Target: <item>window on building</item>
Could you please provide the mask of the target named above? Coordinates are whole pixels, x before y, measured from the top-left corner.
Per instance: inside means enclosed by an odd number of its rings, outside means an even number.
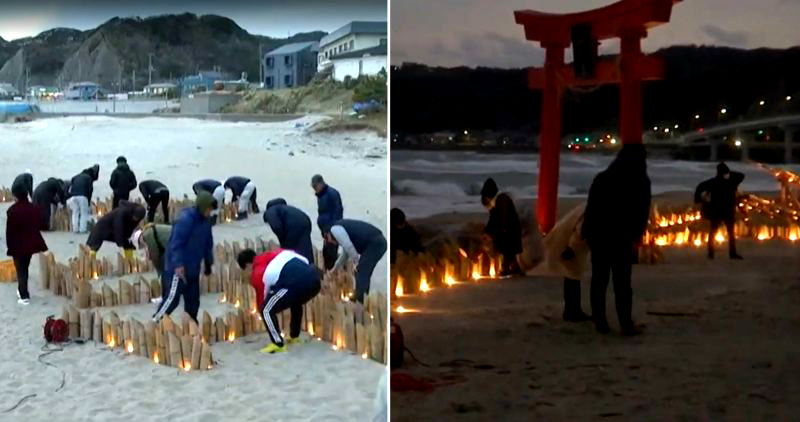
[[[268,87],[272,87],[273,85],[273,77],[269,76],[265,78],[265,85]]]
[[[380,45],[386,45],[387,43],[387,39],[385,38],[381,38],[380,41]]]
[[[292,56],[288,55],[284,57],[284,61],[285,65],[289,66],[292,65]]]
[[[266,65],[268,68],[272,68],[274,65],[274,58],[272,57],[267,57],[266,61]]]
[[[349,46],[348,48],[349,50],[353,50],[354,48],[354,40],[352,40],[349,42]]]
[[[287,87],[291,87],[292,85],[292,75],[285,75],[284,78],[284,85]]]

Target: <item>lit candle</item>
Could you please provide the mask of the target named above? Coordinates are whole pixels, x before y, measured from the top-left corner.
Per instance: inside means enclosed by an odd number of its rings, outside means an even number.
[[[426,274],[423,272],[421,276],[419,291],[426,292],[430,290],[430,287],[427,282]]]
[[[395,291],[395,295],[398,297],[402,297],[404,294],[403,282],[403,278],[399,276],[398,275]]]

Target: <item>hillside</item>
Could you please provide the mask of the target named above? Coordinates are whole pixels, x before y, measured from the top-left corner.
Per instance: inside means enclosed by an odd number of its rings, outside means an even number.
[[[98,82],[108,89],[116,90],[121,81],[123,90],[130,90],[133,86],[132,74],[136,71],[136,87],[140,89],[148,80],[148,56],[153,53],[153,81],[159,81],[218,67],[238,78],[242,72],[247,72],[249,80],[256,81],[259,71],[258,59],[259,43],[264,53],[287,43],[319,40],[325,32],[300,33],[288,38],[273,38],[250,34],[230,19],[214,15],[199,16],[187,13],[180,15],[166,15],[143,18],[114,18],[94,29],[85,31],[62,28],[53,29],[32,37],[0,43],[0,80],[24,87],[25,68],[30,67],[30,85],[40,84],[57,85],[74,81],[89,80]]]
[[[744,50],[716,47],[676,46],[658,51],[666,62],[667,72],[665,80],[644,83],[644,120],[646,125],[670,122],[688,127],[694,124],[710,124],[723,105],[729,110],[728,119],[744,118],[748,116],[800,111],[800,48]],[[441,130],[476,129],[538,129],[540,110],[540,92],[527,89],[526,69],[454,68],[434,68],[414,63],[392,68],[392,83],[393,131],[400,133],[417,133]],[[579,92],[567,90],[564,97],[564,133],[616,128],[618,124],[618,87],[613,84]],[[784,101],[787,94],[799,101]],[[763,107],[756,105],[762,99],[767,102]],[[701,119],[693,121],[695,113],[701,114]]]

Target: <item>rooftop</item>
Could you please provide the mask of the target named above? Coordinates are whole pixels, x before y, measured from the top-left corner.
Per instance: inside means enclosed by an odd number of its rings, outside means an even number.
[[[319,43],[322,47],[334,42],[350,34],[387,34],[387,22],[383,21],[353,21],[322,38]]]
[[[267,53],[266,56],[270,56],[291,54],[299,52],[304,50],[310,48],[314,51],[318,51],[319,47],[319,42],[303,42],[301,43],[293,43],[284,45]]]
[[[351,58],[359,58],[367,56],[387,56],[387,45],[384,44],[376,46],[358,50],[349,51],[332,57],[330,60],[346,59]]]

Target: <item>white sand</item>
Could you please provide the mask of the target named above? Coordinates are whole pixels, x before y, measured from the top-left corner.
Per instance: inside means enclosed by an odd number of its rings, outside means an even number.
[[[257,351],[267,342],[264,334],[252,335],[235,343],[213,345],[212,352],[219,365],[209,373],[185,373],[93,344],[71,345],[42,359],[57,366],[58,370],[36,361],[43,343],[42,326],[47,314],[60,315],[65,299],[41,290],[37,262],[34,258],[30,284],[32,303],[27,308],[16,304],[15,283],[0,284],[0,337],[6,345],[0,349],[0,412],[16,404],[24,396],[37,393],[10,413],[0,413],[0,421],[11,420],[41,421],[50,419],[102,421],[157,420],[186,421],[251,420],[307,420],[334,421],[371,420],[379,381],[386,367],[344,352],[334,352],[329,345],[315,340],[280,355],[263,355]],[[261,206],[271,197],[281,196],[316,219],[316,200],[309,185],[311,174],[321,172],[342,194],[346,216],[363,219],[382,228],[386,228],[386,187],[385,146],[382,139],[370,134],[308,135],[293,122],[268,124],[208,122],[190,119],[117,119],[106,117],[71,117],[0,126],[0,185],[9,186],[16,174],[30,167],[37,183],[49,176],[67,178],[96,162],[101,165],[101,178],[95,185],[96,196],[109,196],[108,179],[117,155],[124,154],[140,180],[153,177],[166,183],[174,195],[190,194],[193,180],[243,175],[256,181]],[[273,235],[258,215],[244,221],[214,227],[215,241]],[[45,234],[46,241],[60,262],[75,254],[87,236],[58,232]],[[149,304],[113,308],[121,315],[134,315],[142,321],[154,310]],[[201,296],[201,308],[214,316],[223,314],[226,307],[216,302],[216,295]],[[376,268],[372,289],[386,291],[386,260]],[[99,255],[115,255],[118,247],[106,242]],[[5,227],[6,204],[0,205],[0,227]],[[61,382],[61,369],[67,374],[64,388],[55,393]],[[298,121],[304,126],[316,120],[312,116]],[[172,316],[180,319],[181,306]],[[321,244],[315,229],[314,242]]]

